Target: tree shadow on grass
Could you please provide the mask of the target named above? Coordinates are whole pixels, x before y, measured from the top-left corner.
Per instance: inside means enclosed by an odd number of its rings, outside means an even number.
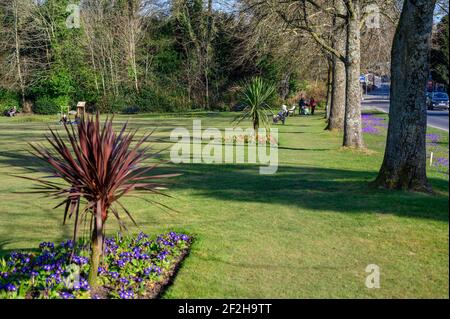
[[[10,151],[4,152],[0,151],[0,167],[7,166],[18,167],[26,170],[33,171],[37,171],[36,167],[39,168],[39,171],[49,172],[50,171],[43,161],[39,159],[31,154],[25,151],[16,152]]]
[[[280,150],[284,150],[301,151],[330,151],[333,149],[319,149],[303,148],[286,147],[279,146],[278,149]]]
[[[376,178],[376,172],[370,172],[320,168],[288,166],[280,166],[277,173],[273,175],[259,175],[259,167],[246,165],[218,165],[190,164],[177,166],[177,170],[183,173],[178,182],[171,187],[175,189],[192,189],[195,194],[225,201],[236,201],[288,205],[310,210],[339,212],[344,213],[377,213],[436,220],[441,221],[448,221],[448,197],[442,194],[448,192],[448,182],[440,179],[430,179],[437,193],[431,194],[382,190],[369,188],[368,183]]]
[[[26,251],[32,253],[36,253],[40,251],[38,245],[30,247],[19,249],[13,249],[7,248],[14,241],[10,239],[13,238],[22,242],[29,242],[36,241],[36,237],[30,235],[28,229],[33,229],[37,225],[30,224],[25,226],[21,225],[20,231],[20,235],[12,234],[18,229],[14,229],[14,227],[5,227],[4,229],[0,229],[0,258],[4,258],[9,256],[11,252],[18,251]],[[52,220],[62,228],[59,228],[61,232],[57,239],[54,241],[55,245],[72,238],[73,234],[72,220],[69,220],[67,225],[64,226],[62,225],[63,215],[58,213],[55,210],[53,214],[46,214],[46,218]],[[40,207],[43,211],[49,208]],[[46,241],[45,237],[41,239]]]
[[[373,171],[359,171],[325,168],[289,166],[280,166],[276,174],[272,175],[259,175],[259,166],[251,165],[233,165],[181,164],[160,168],[158,173],[183,173],[181,177],[169,181],[171,189],[192,190],[193,196],[205,196],[225,201],[235,201],[288,205],[310,210],[339,212],[346,213],[371,213],[392,214],[400,216],[421,218],[442,221],[448,221],[448,181],[434,178],[430,180],[435,190],[435,194],[427,194],[399,191],[392,191],[369,188],[368,183],[375,179],[377,173]],[[29,154],[23,153],[9,153],[1,152],[0,167],[3,164],[17,166],[35,171],[38,166],[42,173],[42,163]]]

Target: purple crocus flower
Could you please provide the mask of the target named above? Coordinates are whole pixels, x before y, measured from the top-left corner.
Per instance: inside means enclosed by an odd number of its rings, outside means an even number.
[[[64,299],[71,299],[75,298],[73,294],[66,292],[59,292],[60,297]]]
[[[17,287],[13,284],[11,283],[7,283],[9,284],[6,284],[4,288],[8,291],[11,292],[17,291]]]
[[[121,290],[119,293],[120,298],[123,299],[133,299],[134,297],[134,293],[131,289],[129,290]]]

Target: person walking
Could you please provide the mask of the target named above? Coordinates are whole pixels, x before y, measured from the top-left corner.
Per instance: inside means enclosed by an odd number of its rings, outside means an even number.
[[[302,95],[299,102],[299,115],[303,115],[305,114],[306,102],[303,96],[304,95]]]
[[[314,115],[315,109],[317,105],[317,101],[313,98],[315,97],[311,97],[310,101],[311,115]]]

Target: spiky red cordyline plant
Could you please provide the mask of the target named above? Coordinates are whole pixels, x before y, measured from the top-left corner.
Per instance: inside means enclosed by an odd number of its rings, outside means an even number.
[[[96,286],[97,273],[102,253],[104,226],[109,214],[112,213],[118,220],[121,228],[124,227],[119,215],[120,208],[126,213],[135,225],[136,224],[130,213],[119,201],[121,197],[137,189],[164,195],[157,190],[164,185],[150,180],[175,176],[178,174],[149,175],[149,172],[155,168],[157,164],[144,168],[139,166],[144,160],[154,155],[146,153],[150,146],[140,148],[148,139],[151,133],[144,136],[135,145],[131,145],[137,131],[127,131],[127,124],[124,125],[118,134],[113,130],[112,119],[107,119],[101,126],[98,113],[96,117],[84,117],[76,127],[64,125],[68,138],[61,137],[58,132],[50,129],[50,134],[45,137],[50,144],[50,148],[41,144],[31,145],[34,150],[33,154],[48,163],[53,173],[50,177],[62,178],[67,184],[62,184],[43,179],[31,179],[40,183],[38,191],[64,200],[54,208],[65,205],[64,216],[64,222],[74,214],[74,240],[76,240],[79,225],[81,220],[92,214],[91,223],[92,234],[89,282],[92,286]],[[86,203],[80,210],[80,203],[83,198]]]

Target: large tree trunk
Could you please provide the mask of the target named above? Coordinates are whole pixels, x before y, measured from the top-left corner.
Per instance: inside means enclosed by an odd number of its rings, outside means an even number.
[[[427,117],[425,92],[429,71],[428,55],[430,48],[430,37],[432,29],[435,0],[405,0],[400,20],[393,43],[392,54],[391,73],[392,77],[391,84],[390,117],[384,161],[374,185],[393,189],[404,189],[420,191],[430,191],[431,187],[427,181],[426,170],[426,133]]]
[[[359,77],[360,79],[360,5],[359,0],[347,0],[346,4],[348,12],[347,31],[347,52],[346,75],[346,105],[345,112],[344,135],[343,147],[361,148],[364,147],[362,135],[361,114],[361,91]]]
[[[329,120],[327,130],[344,130],[344,124],[346,96],[346,75],[345,66],[343,62],[338,58],[334,57],[333,83],[332,96],[332,104],[331,104]],[[345,46],[345,37],[344,39],[344,48]]]
[[[343,61],[334,55],[333,60],[332,98],[331,96],[332,101],[330,111],[328,125],[326,129],[331,130],[337,130],[342,131],[344,128],[345,106],[346,86],[346,76],[345,65]],[[335,49],[345,55],[346,49],[346,30],[344,26],[338,27],[333,41],[333,45]],[[341,0],[335,2],[336,10],[345,15],[346,10]],[[337,24],[336,20],[333,24]]]

